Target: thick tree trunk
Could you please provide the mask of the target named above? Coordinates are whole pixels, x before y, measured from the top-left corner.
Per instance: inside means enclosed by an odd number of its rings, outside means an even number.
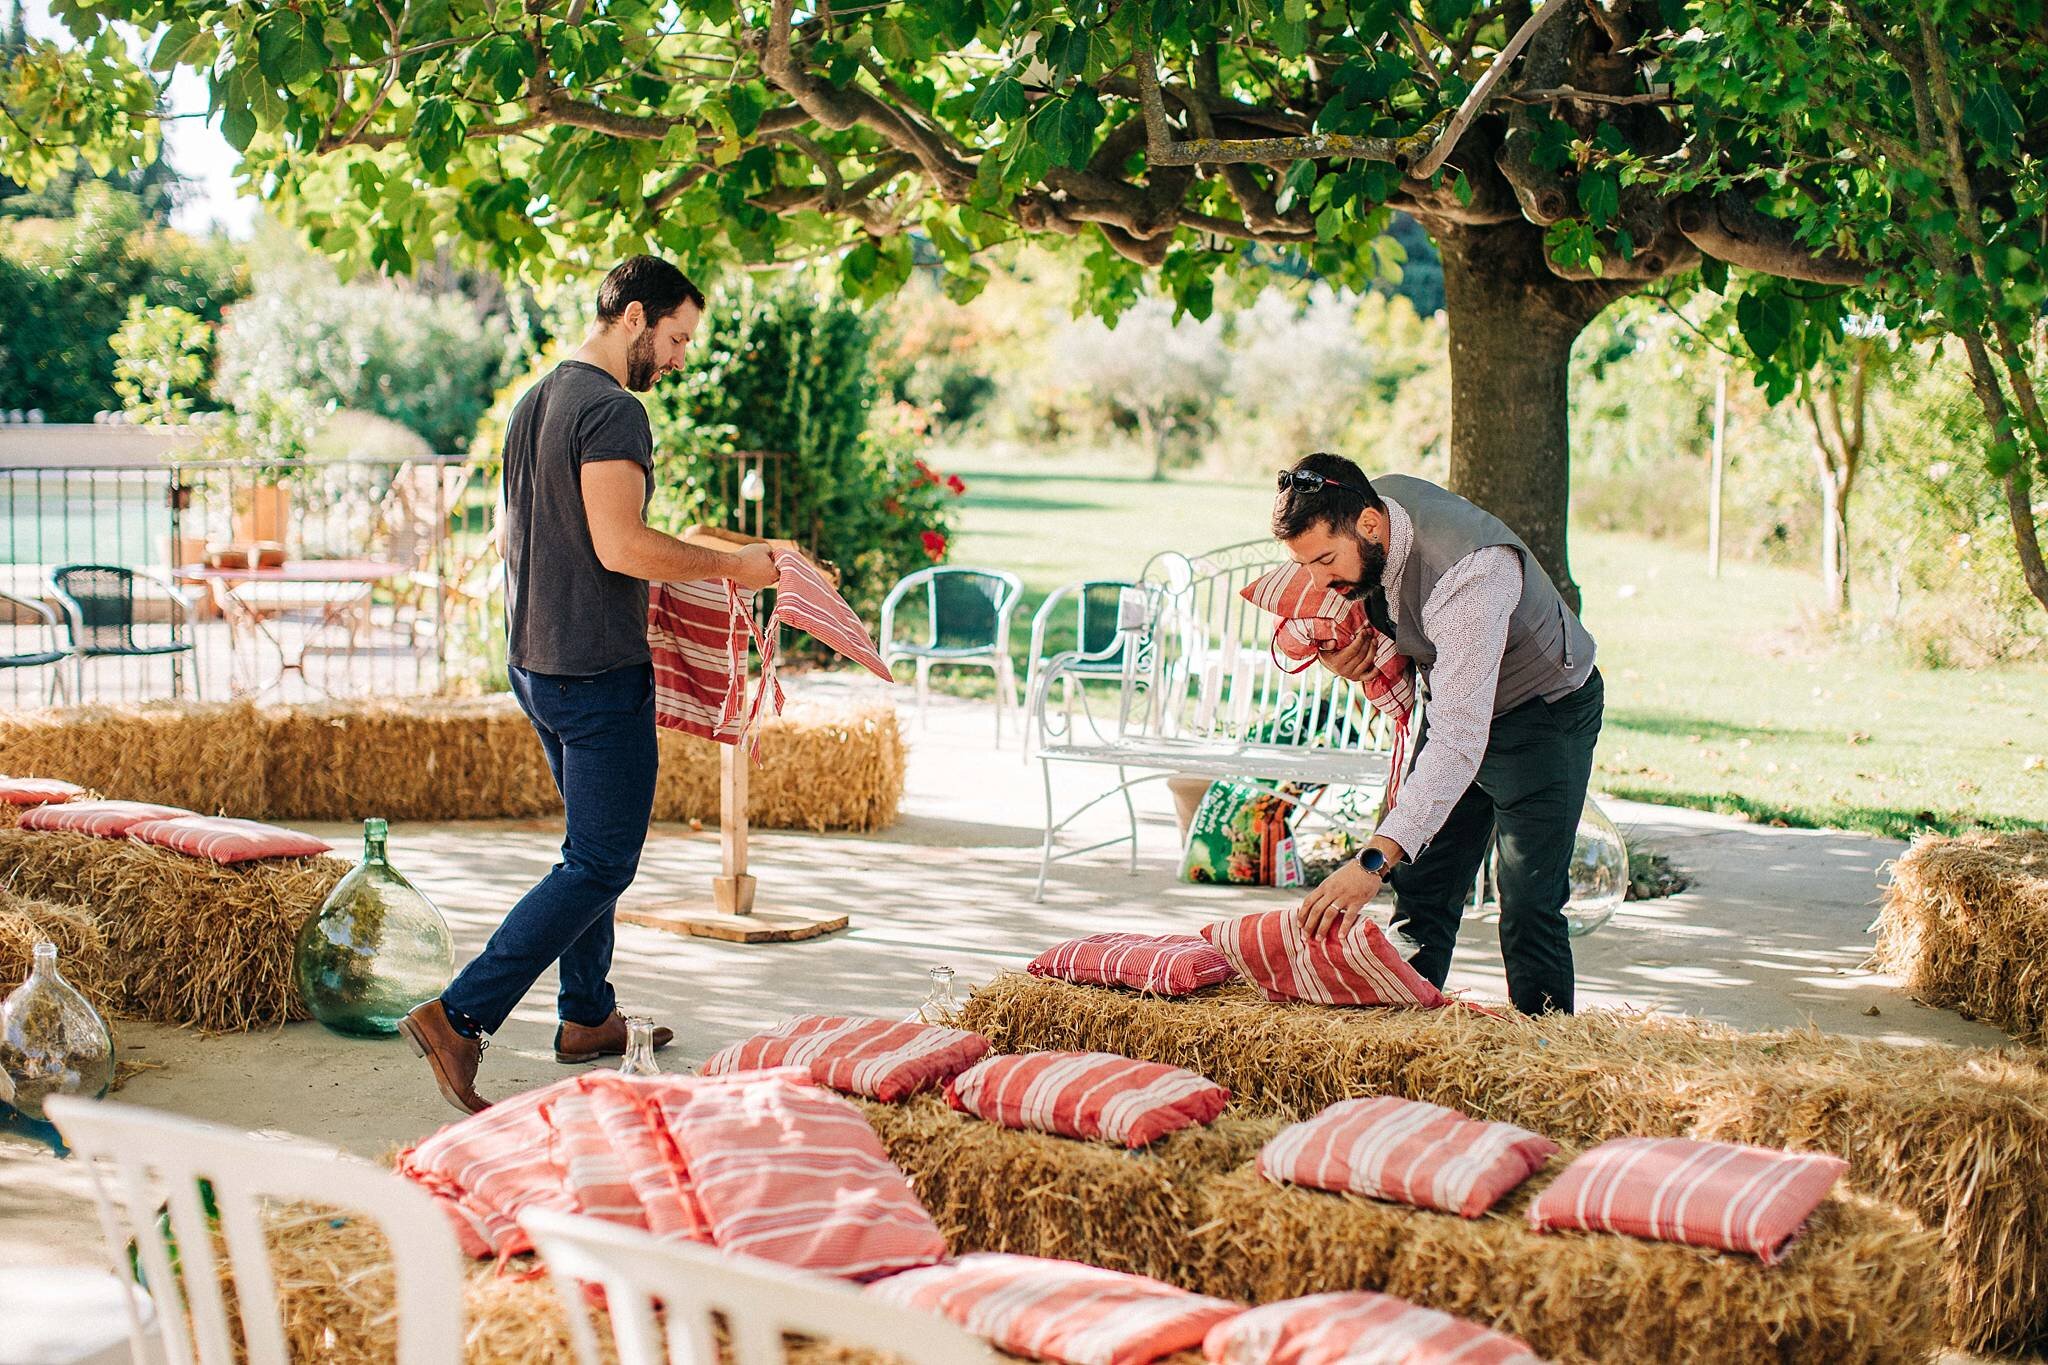
[[[1541,228],[1519,223],[1481,229],[1430,223],[1442,259],[1448,315],[1452,397],[1450,488],[1500,517],[1523,539],[1575,610],[1581,598],[1568,562],[1569,465],[1568,376],[1572,344],[1585,325],[1609,302],[1630,292],[1633,285],[1566,281],[1550,273],[1541,255]]]

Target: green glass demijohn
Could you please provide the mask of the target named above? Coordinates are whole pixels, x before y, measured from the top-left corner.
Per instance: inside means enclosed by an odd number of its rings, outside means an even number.
[[[313,1017],[332,1031],[350,1036],[375,1037],[395,1034],[399,1021],[414,1007],[439,995],[452,978],[454,963],[450,931],[438,909],[391,865],[386,855],[387,823],[373,817],[364,821],[363,861],[342,880],[300,930],[295,949],[296,980]]]
[[[83,995],[67,982],[57,968],[58,949],[54,943],[40,942],[33,947],[33,966],[29,977],[0,1004],[0,1097],[30,1119],[45,1122],[44,1101],[51,1095],[75,1095],[96,1099],[105,1096],[114,1078],[113,1042],[105,1021]]]

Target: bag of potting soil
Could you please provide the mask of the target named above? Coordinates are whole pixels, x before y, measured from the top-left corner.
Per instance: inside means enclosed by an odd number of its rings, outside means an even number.
[[[1181,869],[1183,880],[1198,883],[1293,886],[1302,885],[1302,872],[1289,821],[1290,803],[1253,784],[1225,781],[1211,783],[1191,823]]]

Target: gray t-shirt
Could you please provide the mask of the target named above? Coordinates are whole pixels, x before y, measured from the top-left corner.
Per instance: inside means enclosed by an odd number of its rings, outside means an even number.
[[[583,677],[650,661],[647,633],[648,595],[645,581],[605,569],[593,550],[580,482],[581,465],[591,461],[628,460],[643,466],[652,493],[652,432],[642,403],[602,368],[569,359],[520,397],[509,420],[504,447],[504,545],[509,664],[530,672]]]

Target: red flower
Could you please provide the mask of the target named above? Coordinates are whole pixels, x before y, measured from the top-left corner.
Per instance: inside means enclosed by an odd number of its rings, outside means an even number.
[[[885,499],[883,506],[886,512],[893,516],[901,516],[903,510],[900,501],[894,496]]]
[[[947,549],[947,538],[939,532],[926,530],[921,537],[924,550],[935,563],[943,558]]]
[[[958,475],[949,475],[946,480],[947,487],[956,496],[964,494],[966,490],[966,484]]]
[[[922,481],[937,484],[940,480],[939,475],[924,461],[920,458],[914,461],[916,469],[921,477]]]

